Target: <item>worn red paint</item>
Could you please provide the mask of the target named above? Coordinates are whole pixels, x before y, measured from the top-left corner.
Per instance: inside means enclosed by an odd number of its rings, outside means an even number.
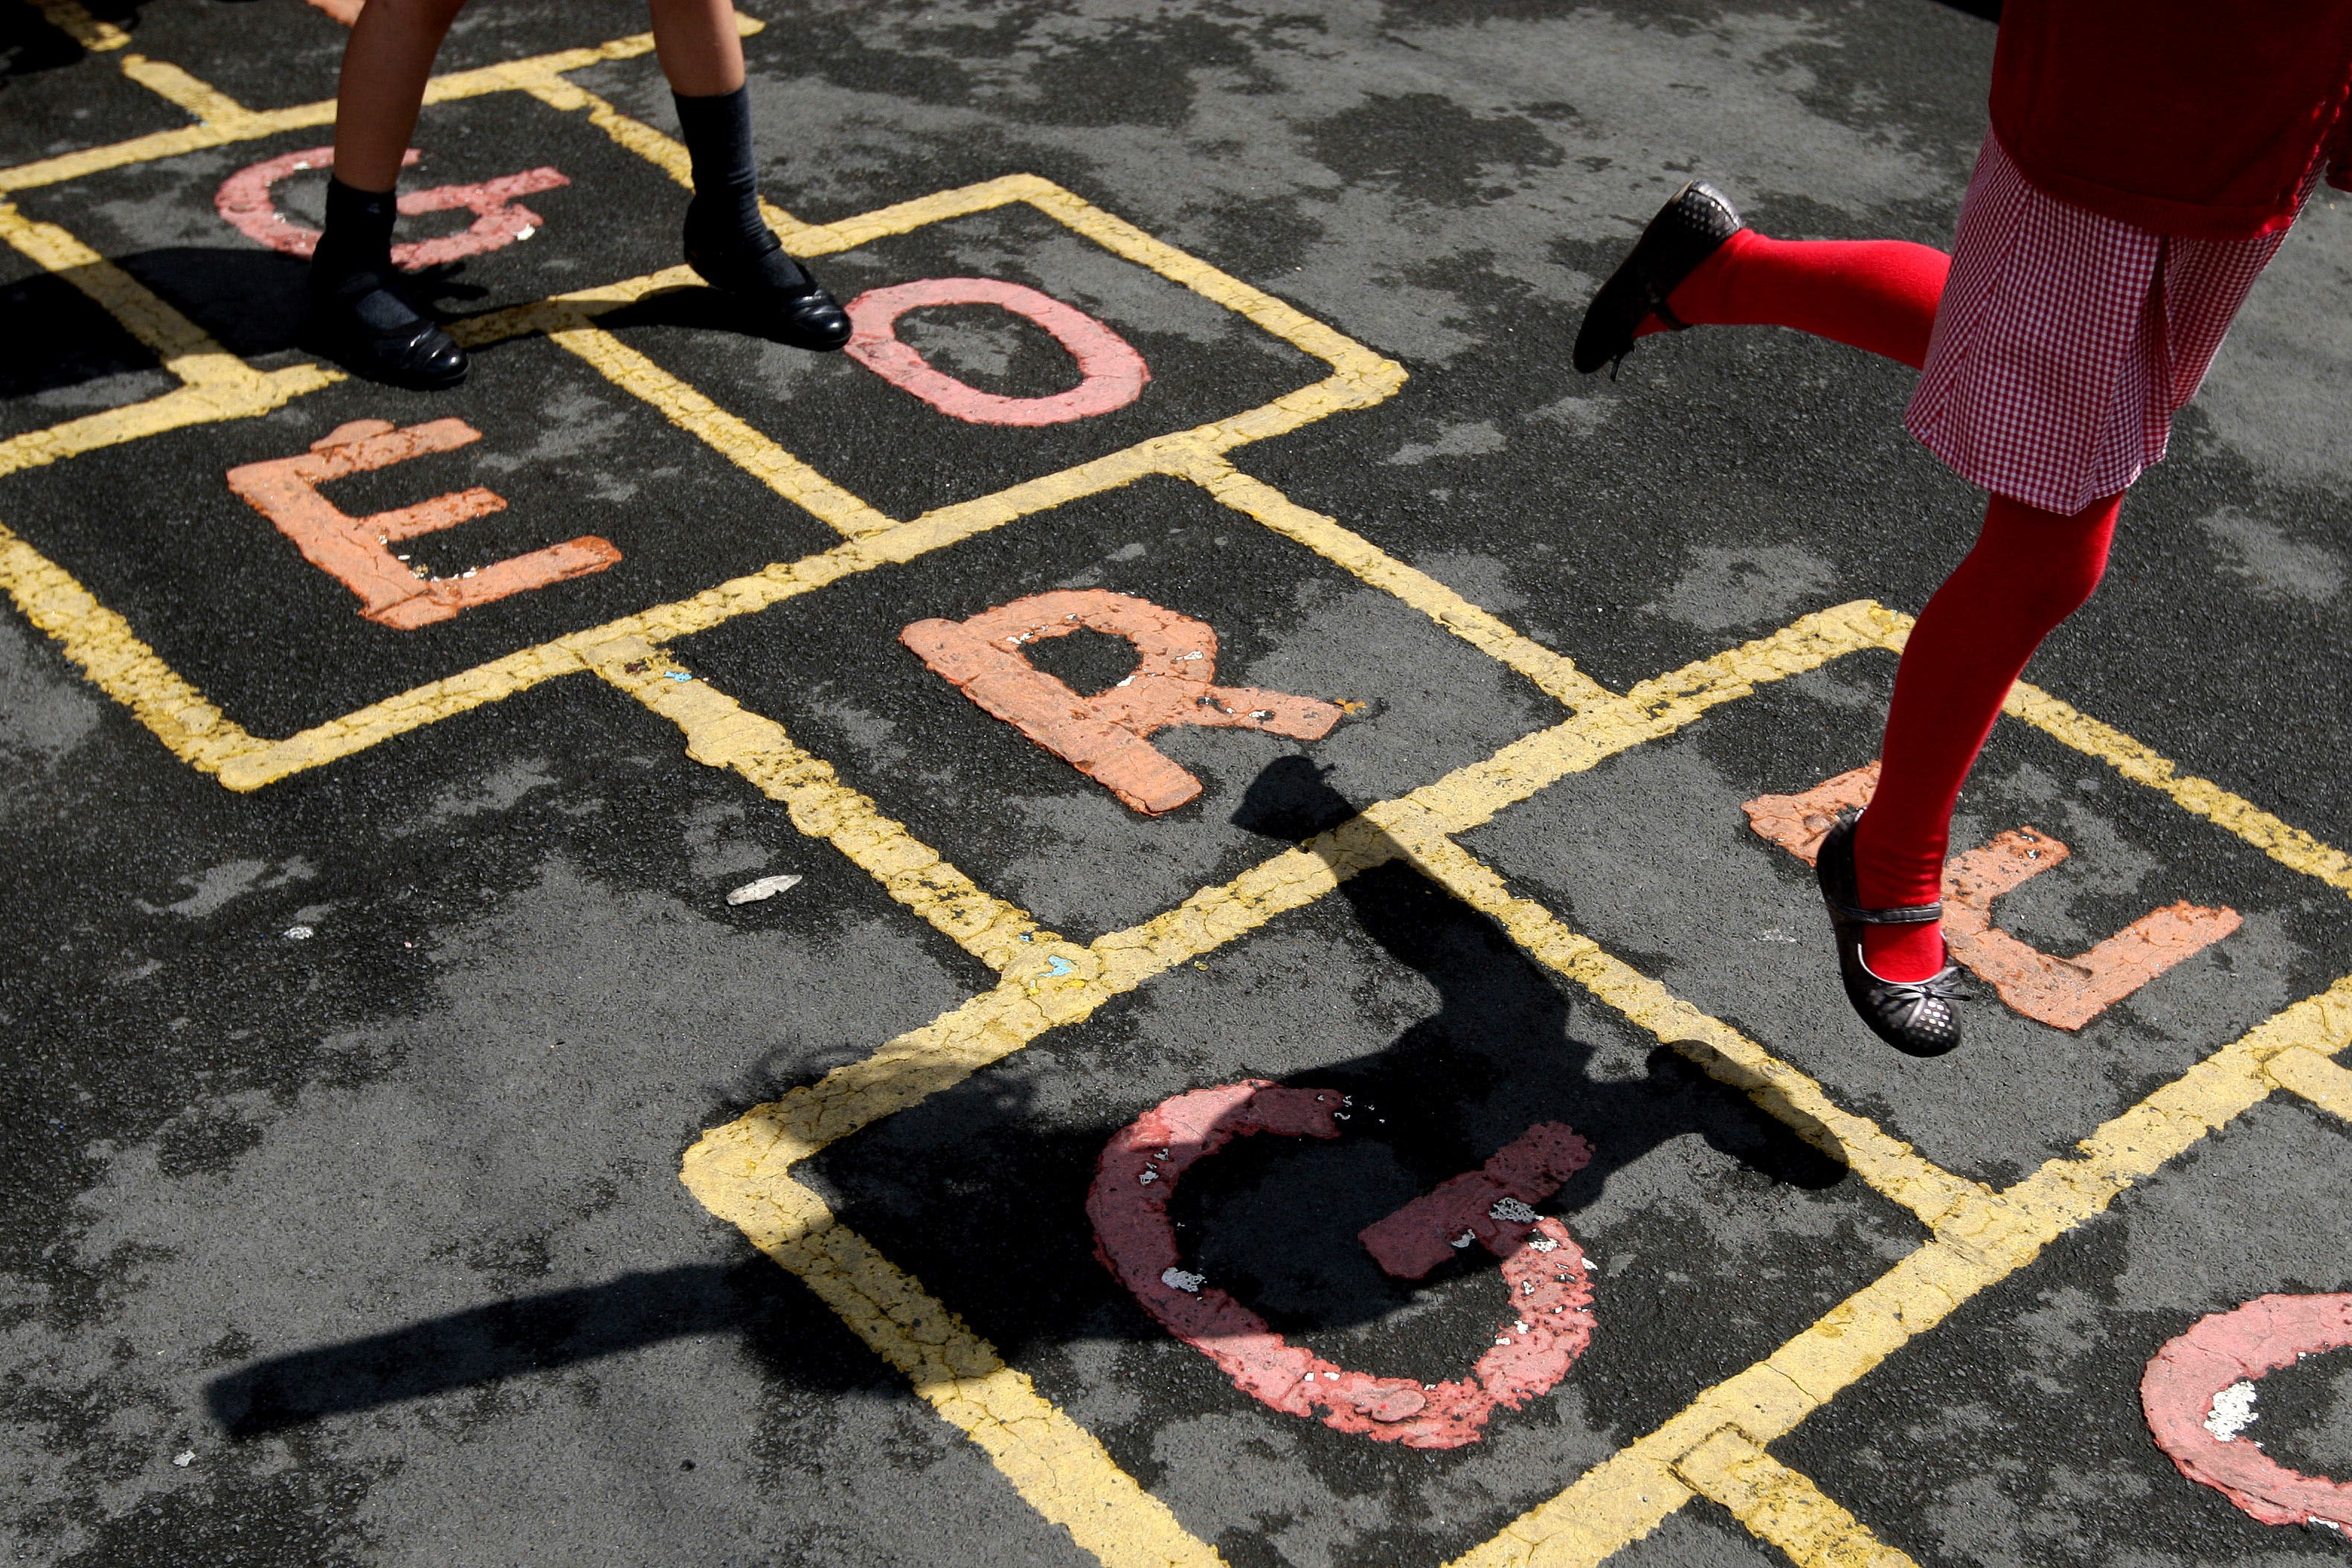
[[[2144,1415],[2158,1445],[2187,1478],[2221,1491],[2247,1514],[2268,1524],[2324,1524],[2352,1530],[2352,1484],[2296,1472],[2264,1455],[2256,1442],[2243,1435],[2224,1440],[2206,1426],[2217,1395],[2240,1382],[2257,1382],[2268,1373],[2292,1365],[2302,1356],[2352,1346],[2352,1294],[2310,1295],[2269,1294],[2230,1311],[2209,1315],[2162,1347],[2146,1367],[2140,1388]]]
[[[1944,933],[1953,959],[1987,981],[2013,1010],[2053,1026],[2075,1031],[2179,963],[2237,931],[2242,919],[2233,909],[2199,907],[2181,900],[2152,911],[2079,955],[2063,957],[2043,952],[1993,924],[1991,901],[2070,858],[2069,847],[2035,827],[2005,830],[1985,845],[1948,860],[1942,880]],[[1796,795],[1763,795],[1743,805],[1756,832],[1811,862],[1839,810],[1867,805],[1878,778],[1875,761]]]
[[[1027,286],[999,279],[961,278],[927,279],[868,290],[845,307],[855,329],[845,353],[889,382],[955,418],[989,426],[1043,426],[1098,416],[1125,406],[1138,398],[1150,375],[1142,356],[1107,325],[1076,308]],[[1050,396],[1020,398],[986,393],[935,368],[897,336],[896,320],[909,309],[961,304],[993,304],[1025,319],[1050,333],[1075,360],[1082,379],[1077,386]]]
[[[568,185],[569,178],[551,167],[541,167],[480,183],[440,186],[401,194],[395,205],[402,215],[467,209],[477,215],[470,227],[457,233],[394,246],[391,253],[395,265],[411,269],[446,263],[502,247],[531,235],[545,220],[515,199],[522,195]],[[291,256],[308,258],[314,251],[321,232],[287,218],[274,205],[274,185],[296,172],[331,169],[334,150],[328,146],[291,153],[248,166],[226,179],[216,193],[215,205],[220,216],[254,240]],[[403,166],[415,163],[420,154],[413,147],[404,154]]]
[[[1335,1090],[1288,1088],[1253,1079],[1174,1096],[1116,1134],[1100,1155],[1087,1201],[1099,1258],[1171,1333],[1211,1357],[1241,1390],[1280,1412],[1319,1418],[1335,1429],[1421,1448],[1454,1448],[1475,1441],[1496,1409],[1517,1409],[1557,1384],[1589,1343],[1593,1326],[1589,1266],[1580,1249],[1558,1219],[1528,1215],[1523,1205],[1547,1198],[1591,1156],[1586,1141],[1558,1123],[1538,1124],[1474,1173],[1452,1179],[1360,1235],[1377,1262],[1394,1276],[1415,1279],[1473,1237],[1497,1257],[1512,1309],[1468,1377],[1433,1384],[1345,1370],[1286,1340],[1224,1290],[1184,1273],[1167,1205],[1183,1172],[1239,1137],[1259,1133],[1332,1139],[1348,1101]]]
[[[402,429],[381,418],[349,422],[320,440],[304,455],[241,466],[226,473],[227,485],[291,539],[306,559],[335,577],[361,598],[363,617],[398,629],[410,629],[454,617],[466,609],[562,580],[606,569],[622,559],[621,552],[602,537],[585,536],[475,569],[470,576],[436,577],[398,558],[393,545],[505,509],[506,500],[480,486],[439,496],[414,505],[355,518],[344,513],[320,494],[316,487],[342,478],[470,444],[481,434],[460,420],[449,417]]]
[[[904,627],[899,639],[978,705],[1107,787],[1139,813],[1160,816],[1199,795],[1200,780],[1150,744],[1148,737],[1164,728],[1185,725],[1258,729],[1300,740],[1319,740],[1339,721],[1343,710],[1333,703],[1268,690],[1216,687],[1213,683],[1218,649],[1216,635],[1206,624],[1136,597],[1100,590],[1062,590],[1025,597],[960,622],[931,618]],[[1062,681],[1033,666],[1020,650],[1034,641],[1068,635],[1082,628],[1123,637],[1136,647],[1139,662],[1132,674],[1108,690],[1082,698]]]

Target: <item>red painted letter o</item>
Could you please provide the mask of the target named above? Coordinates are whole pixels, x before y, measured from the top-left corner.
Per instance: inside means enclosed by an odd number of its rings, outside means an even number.
[[[845,307],[856,331],[845,352],[886,380],[953,417],[973,423],[1024,426],[1048,426],[1110,413],[1136,400],[1150,375],[1142,356],[1108,327],[1077,309],[1026,286],[998,279],[967,278],[927,279],[866,291]],[[1074,357],[1083,378],[1077,386],[1048,397],[1015,398],[986,393],[935,368],[896,335],[896,320],[909,309],[952,304],[994,304],[1047,331]]]

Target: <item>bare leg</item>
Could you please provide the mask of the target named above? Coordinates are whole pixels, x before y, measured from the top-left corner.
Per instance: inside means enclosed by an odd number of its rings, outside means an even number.
[[[335,177],[353,189],[378,194],[393,190],[417,120],[425,89],[439,47],[464,0],[367,0],[348,42],[341,71],[335,133]]]
[[[736,14],[730,0],[650,0],[649,7],[658,61],[674,92],[685,97],[705,97],[730,93],[744,86],[745,71]]]

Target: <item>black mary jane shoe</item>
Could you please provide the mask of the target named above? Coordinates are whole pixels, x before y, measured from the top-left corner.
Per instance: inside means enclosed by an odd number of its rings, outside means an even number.
[[[1937,974],[1917,982],[1890,982],[1876,976],[1864,963],[1862,931],[1866,925],[1924,923],[1941,921],[1941,902],[1878,910],[1859,907],[1854,862],[1853,837],[1861,812],[1843,811],[1822,842],[1816,860],[1817,879],[1832,921],[1844,993],[1858,1016],[1879,1038],[1898,1050],[1916,1057],[1937,1057],[1957,1047],[1961,1042],[1960,1022],[1954,1004],[1970,998],[1949,959]]]
[[[1649,222],[1634,247],[1594,295],[1586,311],[1572,352],[1575,370],[1588,374],[1621,362],[1635,347],[1635,331],[1645,318],[1654,315],[1672,331],[1687,327],[1668,307],[1667,297],[1706,258],[1746,226],[1728,199],[1705,181],[1693,181],[1677,191]]]
[[[698,226],[690,211],[686,231],[685,258],[689,268],[709,285],[753,310],[750,326],[788,345],[814,352],[837,352],[852,336],[852,325],[842,307],[763,226],[753,237],[720,226]]]
[[[367,381],[416,390],[446,390],[463,383],[469,371],[469,356],[434,321],[416,310],[392,279],[362,271],[330,286],[313,286],[298,342],[305,351],[321,355]]]

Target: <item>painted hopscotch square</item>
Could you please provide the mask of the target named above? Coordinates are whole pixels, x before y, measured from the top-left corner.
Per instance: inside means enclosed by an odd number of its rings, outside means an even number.
[[[2293,1531],[2255,1522],[2219,1492],[2186,1479],[2153,1442],[2139,1394],[2143,1369],[2159,1349],[2206,1314],[2228,1311],[2261,1295],[2352,1290],[2352,1211],[2322,1198],[2352,1183],[2352,1132],[2344,1121],[2289,1095],[2278,1095],[2241,1116],[2053,1245],[2038,1262],[1967,1304],[1937,1331],[1910,1344],[1773,1449],[1923,1568],[1964,1568],[1988,1562],[2062,1562],[2088,1568],[2199,1568],[2220,1563],[2341,1562],[2342,1544],[2321,1531]],[[2237,1438],[2303,1475],[2341,1477],[2352,1398],[2352,1351],[2335,1350],[2272,1373],[2255,1384],[2254,1422]]]
[[[831,532],[542,338],[481,360],[464,399],[405,393],[346,380],[259,418],[198,425],[0,479],[0,520],[60,565],[238,724],[263,734],[287,735],[421,684],[833,543]],[[318,493],[351,517],[361,518],[484,486],[506,507],[383,549],[446,582],[464,583],[463,573],[580,538],[604,539],[620,554],[605,568],[465,609],[448,620],[406,628],[364,619],[362,598],[302,554],[296,540],[232,490],[226,475],[240,466],[297,457],[345,424],[363,419],[412,428],[457,420],[481,438],[321,484]]]
[[[986,406],[939,405],[887,380],[850,356],[814,355],[722,330],[728,306],[705,289],[667,289],[601,316],[599,324],[691,384],[711,390],[723,405],[823,475],[895,519],[907,519],[995,490],[1007,479],[1034,480],[1171,435],[1240,416],[1309,387],[1330,374],[1328,363],[1190,281],[1107,247],[1091,221],[1073,227],[1061,207],[1014,202],[911,225],[821,258],[817,273],[841,300],[975,279],[1020,289],[1084,313],[1139,355],[1147,378],[1130,400],[1101,411],[1027,426],[978,421],[1039,416],[1019,406],[1073,393],[1083,381],[1070,344],[1002,303],[915,303],[895,321],[896,336],[933,369],[991,400]],[[1133,368],[1124,360],[1100,374],[1116,379]]]
[[[687,667],[787,731],[978,882],[1080,942],[1148,919],[1377,801],[1405,794],[1559,718],[1559,709],[1528,682],[1395,598],[1180,479],[1156,477],[1026,518],[947,549],[671,644]],[[1220,687],[1265,689],[1342,707],[1321,739],[1192,724],[1159,731],[1150,745],[1199,781],[1197,798],[1150,817],[979,705],[900,639],[910,623],[961,620],[1033,595],[1076,592],[1140,598],[1206,626],[1216,640],[1201,661]],[[1116,691],[1138,667],[1135,646],[1115,636],[1082,631],[1026,645],[1023,657],[1082,695]]]
[[[1569,923],[1821,1080],[1837,1102],[1867,1115],[1946,1168],[1999,1187],[2012,1184],[2229,1040],[2352,967],[2339,893],[2018,718],[2003,719],[1954,820],[1955,856],[2031,828],[2033,872],[1989,903],[1993,924],[2032,949],[2069,961],[2169,905],[2228,911],[2231,928],[2072,1030],[2027,1017],[1975,976],[1963,1048],[1928,1062],[1901,1057],[1873,1039],[1844,1007],[1811,866],[1752,828],[1744,803],[1807,791],[1874,758],[1894,658],[1870,650],[1717,710],[1686,731],[1564,780],[1465,837],[1464,845],[1559,911]]]
[[[1685,1406],[1698,1390],[1762,1357],[1923,1240],[1917,1222],[1768,1116],[1521,952],[1500,930],[1403,867],[1391,865],[1169,974],[963,1083],[848,1137],[797,1168],[846,1224],[920,1280],[1106,1446],[1114,1460],[1231,1562],[1441,1562],[1461,1553]],[[1229,1291],[1291,1341],[1348,1370],[1442,1384],[1517,1331],[1510,1294],[1483,1247],[1449,1255],[1418,1287],[1388,1278],[1356,1233],[1547,1122],[1564,1123],[1591,1142],[1591,1160],[1535,1209],[1559,1216],[1588,1258],[1597,1329],[1565,1378],[1517,1410],[1496,1410],[1478,1441],[1446,1449],[1404,1449],[1254,1403],[1204,1355],[1171,1337],[1095,1258],[1087,1191],[1107,1141],[1164,1098],[1255,1077],[1351,1097],[1350,1121],[1337,1140],[1245,1137],[1186,1173],[1171,1205],[1184,1268]],[[1009,1189],[1044,1195],[1018,1210],[986,1199]]]
[[[538,221],[502,220],[460,205],[402,217],[398,243],[428,247],[408,276],[421,306],[457,317],[532,302],[548,295],[677,266],[687,191],[654,164],[624,149],[578,114],[560,112],[517,90],[426,105],[413,141],[423,156],[403,174],[403,192],[413,202],[429,192],[526,178],[504,200]],[[315,235],[322,217],[328,163],[298,157],[328,147],[331,127],[310,126],[110,169],[23,193],[16,201],[27,216],[68,228],[237,355],[272,364],[296,359],[307,261],[283,247],[296,232]],[[496,234],[529,236],[446,258],[476,223],[500,224]],[[469,387],[442,398],[458,413],[482,394]]]

